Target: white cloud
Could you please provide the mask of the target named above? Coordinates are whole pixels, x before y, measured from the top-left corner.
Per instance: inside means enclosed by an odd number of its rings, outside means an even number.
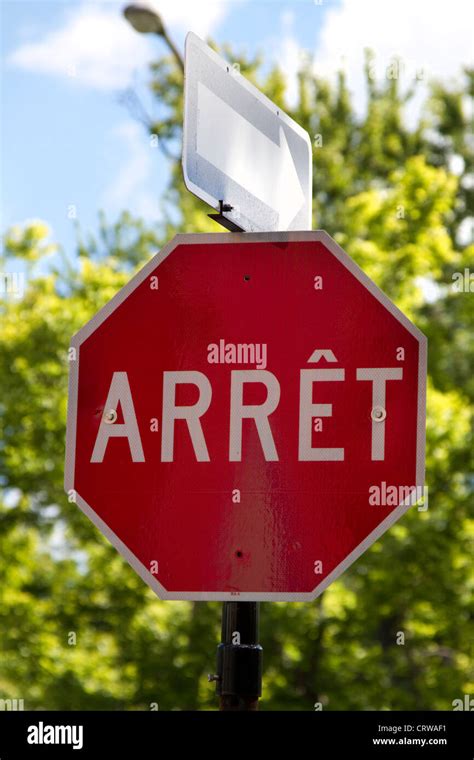
[[[82,4],[65,14],[63,25],[37,41],[24,42],[10,55],[8,62],[12,65],[32,72],[60,76],[96,89],[115,89],[127,87],[130,83],[133,72],[142,68],[157,55],[160,49],[158,40],[151,35],[140,34],[133,30],[122,15],[124,1],[111,0],[105,4],[95,5],[88,3]],[[156,0],[152,3],[161,14],[172,35],[176,32],[181,40],[184,33],[192,29],[203,37],[212,32],[225,15],[228,8],[227,0],[216,2],[209,0]]]
[[[64,25],[36,42],[24,43],[11,54],[8,62],[17,67],[37,73],[58,75],[97,89],[113,89],[126,87],[129,83],[133,70],[145,64],[153,56],[149,38],[141,36],[133,31],[115,8],[100,6],[83,5],[65,15]]]
[[[290,107],[296,106],[298,98],[298,72],[301,68],[304,52],[294,35],[293,28],[295,17],[294,11],[284,10],[280,16],[280,22],[282,30],[282,35],[277,48],[276,61],[285,77],[287,86],[286,97],[288,103]]]
[[[355,96],[356,107],[361,111],[365,104],[365,88],[363,71],[364,57],[364,48],[371,48],[376,56],[375,76],[384,76],[393,56],[400,56],[404,63],[401,80],[403,86],[411,84],[417,72],[423,71],[423,81],[435,78],[448,79],[459,75],[462,65],[471,62],[473,55],[472,30],[472,17],[467,0],[450,0],[449,4],[427,0],[398,0],[390,3],[379,0],[343,0],[341,5],[328,7],[323,19],[323,26],[315,55],[317,73],[331,75],[342,68],[346,71],[349,85]]]
[[[121,123],[112,131],[112,138],[118,138],[121,142],[124,159],[117,173],[103,192],[98,204],[106,213],[112,217],[125,210],[152,222],[158,221],[160,214],[159,202],[160,192],[159,188],[152,188],[153,177],[156,172],[155,154],[158,149],[150,147],[150,138],[139,124],[131,121]]]
[[[168,27],[173,28],[181,35],[186,32],[193,31],[201,37],[206,37],[214,32],[227,13],[231,0],[151,0],[148,4],[159,12]]]

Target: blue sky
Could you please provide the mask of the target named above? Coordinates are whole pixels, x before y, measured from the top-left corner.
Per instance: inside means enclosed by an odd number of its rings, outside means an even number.
[[[119,92],[133,83],[150,114],[157,110],[146,90],[147,63],[166,50],[159,38],[135,33],[121,15],[122,2],[84,2],[80,0],[0,0],[2,19],[1,41],[2,75],[1,193],[2,229],[30,218],[40,218],[50,223],[54,236],[70,250],[74,237],[71,215],[73,206],[83,229],[95,229],[99,207],[113,220],[123,208],[145,217],[148,221],[159,220],[160,195],[166,186],[169,168],[160,151],[151,147],[144,129],[119,101]],[[270,59],[280,62],[287,74],[291,97],[301,47],[314,54],[320,71],[330,76],[340,67],[345,66],[358,110],[364,108],[361,69],[363,48],[367,45],[375,49],[381,72],[393,53],[401,54],[406,62],[406,78],[422,65],[428,77],[455,78],[472,57],[470,0],[451,0],[449,7],[431,0],[400,0],[396,3],[384,3],[379,0],[287,0],[155,0],[173,37],[181,49],[188,29],[253,53],[259,49]]]

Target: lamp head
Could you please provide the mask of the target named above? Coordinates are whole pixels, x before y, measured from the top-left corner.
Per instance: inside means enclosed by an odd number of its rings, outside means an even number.
[[[164,35],[164,27],[160,16],[150,7],[144,4],[131,4],[124,8],[123,13],[126,19],[137,32],[144,33],[152,33],[160,35]]]

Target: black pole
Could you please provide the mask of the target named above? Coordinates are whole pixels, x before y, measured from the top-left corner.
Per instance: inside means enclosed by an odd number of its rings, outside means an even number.
[[[178,65],[184,75],[184,62],[182,57],[176,46],[172,40],[169,36],[164,26],[161,33],[160,31],[159,36],[162,36],[173,54]]]
[[[222,640],[218,647],[217,658],[217,675],[210,678],[217,681],[216,690],[220,700],[220,711],[253,711],[258,709],[258,702],[262,689],[262,666],[263,650],[259,643],[259,602],[224,602],[222,613]]]

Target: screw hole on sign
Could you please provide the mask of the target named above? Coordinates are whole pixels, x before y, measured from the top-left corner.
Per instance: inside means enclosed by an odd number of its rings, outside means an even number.
[[[371,416],[374,421],[379,422],[383,421],[385,420],[387,416],[387,412],[386,411],[383,407],[377,406],[372,409]]]
[[[250,281],[251,278],[250,275],[244,275],[244,281]]]
[[[114,424],[116,421],[118,417],[117,412],[115,409],[110,409],[105,411],[103,418],[104,422],[108,424]]]
[[[243,556],[243,552],[241,550],[237,550],[235,553],[236,557],[238,558],[242,558]]]

